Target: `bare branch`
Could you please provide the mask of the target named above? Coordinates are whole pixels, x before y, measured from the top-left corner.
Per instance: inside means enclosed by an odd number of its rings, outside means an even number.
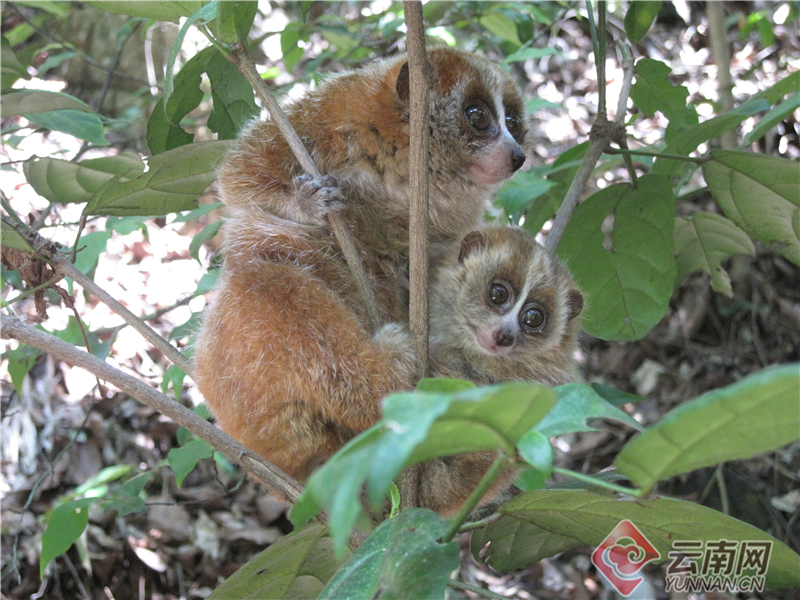
[[[241,467],[292,502],[296,501],[302,491],[300,484],[247,448],[187,408],[133,377],[109,365],[100,359],[61,340],[52,335],[24,324],[15,317],[0,314],[0,323],[3,339],[12,338],[50,354],[65,362],[85,369],[97,377],[113,384],[128,395],[141,401],[190,431],[216,448]]]
[[[429,332],[427,234],[429,214],[428,148],[429,144],[428,108],[430,70],[425,47],[425,34],[421,1],[407,0],[403,2],[407,33],[407,42],[410,86],[410,163],[409,168],[410,192],[410,332],[418,363],[418,371],[424,378],[428,372]]]
[[[249,54],[242,43],[232,44],[228,59],[235,64],[256,92],[289,145],[304,171],[316,179],[320,173],[312,158],[271,93],[265,82],[261,79]],[[373,331],[377,330],[382,321],[373,290],[368,279],[361,259],[349,229],[340,216],[335,213],[329,213],[328,220],[343,253],[365,305],[370,326]]]

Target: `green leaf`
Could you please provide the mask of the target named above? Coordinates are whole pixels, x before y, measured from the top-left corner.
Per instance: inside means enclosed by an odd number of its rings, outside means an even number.
[[[656,60],[644,58],[637,62],[634,69],[636,78],[631,90],[631,97],[637,107],[647,115],[652,117],[659,110],[669,121],[674,130],[679,130],[698,125],[698,116],[693,107],[687,106],[688,90],[685,86],[674,85],[667,79],[671,71],[670,67],[664,63]],[[637,1],[631,5],[630,13],[636,5],[653,5],[658,3]]]
[[[165,110],[163,96],[157,103],[148,122],[147,131],[147,143],[150,150],[153,155],[184,145],[189,144],[193,141],[194,135],[183,130],[179,125],[182,119],[193,110],[198,107],[204,96],[204,92],[201,88],[202,77],[212,56],[217,55],[218,51],[213,47],[207,47],[190,58],[175,77],[174,84],[174,93],[170,96]]]
[[[248,1],[226,2],[218,2],[217,16],[214,23],[214,28],[217,38],[221,41],[228,44],[246,40],[258,9],[258,3],[255,1]]]
[[[149,2],[104,0],[91,0],[84,3],[92,6],[113,13],[164,21],[177,22],[180,17],[188,17],[210,2],[204,1],[171,1]]]
[[[641,430],[642,426],[628,415],[604,400],[592,387],[581,384],[574,383],[555,387],[554,391],[559,395],[555,407],[536,425],[535,430],[547,438],[573,432],[590,431],[598,430],[587,425],[587,421],[604,418],[619,421],[637,430]]]
[[[612,386],[596,383],[592,383],[591,386],[593,390],[608,403],[619,408],[623,405],[629,403],[637,403],[646,400],[640,396],[622,391]]]
[[[103,487],[107,484],[117,480],[131,472],[131,467],[128,465],[114,465],[103,469],[91,477],[85,482],[76,488],[72,493],[75,496],[79,496],[88,495],[94,497],[98,496],[97,490]]]
[[[759,122],[745,137],[743,141],[743,146],[748,147],[760,139],[771,129],[778,124],[782,122],[800,106],[800,91],[791,96],[785,101],[776,106],[763,116]]]
[[[117,494],[130,498],[137,497],[141,494],[147,484],[153,478],[155,471],[149,471],[135,476],[128,480],[115,490]]]
[[[83,533],[88,523],[88,515],[89,507],[98,500],[94,498],[85,498],[66,502],[55,508],[49,517],[47,527],[42,537],[42,549],[40,561],[40,577],[44,578],[44,573],[47,566],[52,559],[66,552],[70,547]]]
[[[145,216],[160,215],[197,208],[197,200],[216,177],[215,166],[232,144],[228,141],[206,141],[192,144],[164,152],[148,159],[148,170],[139,176],[129,179],[122,177],[115,178],[107,183],[92,196],[84,211],[87,215],[114,215],[118,216],[139,215]]]
[[[176,59],[186,34],[191,26],[196,23],[200,25],[206,24],[216,16],[218,2],[214,1],[199,7],[196,11],[191,14],[182,25],[177,35],[166,64],[164,83],[163,100],[167,107],[173,90],[173,70]]]
[[[82,235],[79,241],[79,248],[74,265],[79,271],[87,275],[94,272],[99,260],[100,255],[104,253],[111,234],[107,231],[97,231]]]
[[[775,449],[800,439],[800,411],[797,406],[800,392],[800,364],[791,364],[756,373],[730,386],[711,391],[678,407],[626,444],[614,462],[618,470],[646,493],[659,481],[672,476],[726,461],[747,458]]]
[[[531,430],[520,438],[518,445],[518,449],[521,456],[526,462],[547,476],[548,478],[552,470],[553,452],[549,439],[542,434],[535,430]]]
[[[136,496],[111,501],[104,506],[103,512],[106,514],[112,511],[117,511],[117,517],[124,517],[128,515],[146,511],[147,506],[143,498]]]
[[[210,458],[214,452],[214,448],[209,444],[203,440],[195,439],[178,448],[171,449],[168,454],[168,462],[175,474],[178,487],[181,487],[183,480],[195,467],[198,461],[205,458]]]
[[[193,313],[186,322],[173,328],[169,335],[169,340],[177,340],[187,336],[190,336],[199,330],[200,325],[202,321],[202,313]]]
[[[522,45],[518,35],[516,24],[511,18],[499,10],[493,10],[486,15],[480,18],[479,23],[485,28],[502,39],[511,43],[518,47]]]
[[[2,357],[8,360],[7,369],[15,389],[20,396],[22,396],[22,384],[25,376],[35,364],[36,359],[41,353],[41,351],[21,343],[17,348],[4,352]]]
[[[562,53],[559,49],[551,47],[544,47],[540,48],[526,47],[528,48],[523,48],[511,54],[505,58],[505,62],[507,63],[523,61],[530,59],[539,59],[549,55],[561,55]]]
[[[10,89],[14,83],[21,78],[30,81],[31,77],[26,68],[18,59],[13,51],[12,46],[4,35],[0,37],[0,89]]]
[[[130,217],[109,217],[106,222],[106,229],[109,231],[114,231],[121,235],[128,235],[136,231],[141,231],[146,233],[147,227],[145,224],[149,217],[139,216],[132,216]]]
[[[424,378],[419,381],[416,388],[419,392],[442,393],[455,393],[470,389],[477,387],[473,382],[458,379],[440,378]]]
[[[474,543],[490,543],[486,552],[487,562],[496,569],[506,571],[508,567],[543,559],[548,552],[563,551],[580,544],[597,548],[623,518],[633,522],[660,554],[660,561],[667,560],[674,541],[764,541],[771,542],[772,548],[765,584],[770,588],[791,588],[800,585],[800,557],[783,543],[755,527],[713,510],[689,502],[666,498],[628,501],[586,491],[541,490],[525,493],[502,505],[499,510],[504,516]],[[492,550],[496,534],[498,547]]]
[[[57,131],[68,134],[91,143],[97,146],[105,146],[109,145],[105,138],[104,130],[102,121],[98,115],[76,110],[60,110],[49,112],[43,112],[22,115],[40,126],[53,131]]]
[[[711,153],[712,159],[703,165],[703,173],[712,193],[727,217],[751,236],[765,244],[776,243],[780,245],[779,252],[796,264],[800,265],[800,169],[795,161],[748,152],[716,151]]]
[[[161,387],[162,393],[167,394],[169,388],[172,387],[174,394],[175,400],[178,401],[186,375],[180,368],[175,365],[170,365],[165,371],[163,377]]]
[[[190,256],[199,262],[200,262],[199,253],[202,244],[216,236],[223,222],[221,219],[208,224],[197,234],[193,237],[189,247]]]
[[[755,255],[755,249],[752,240],[732,222],[724,217],[711,212],[701,211],[689,217],[676,216],[674,239],[676,251],[677,269],[676,283],[680,283],[686,277],[699,269],[711,275],[711,282],[714,290],[729,297],[733,295],[728,274],[722,267],[722,261],[735,254]]]
[[[552,188],[556,186],[557,182],[546,179],[541,174],[531,171],[521,171],[501,188],[495,200],[495,204],[501,206],[509,216],[515,216],[527,211],[533,201],[547,193]]]
[[[320,595],[319,600],[339,598],[401,599],[405,598],[424,599],[444,598],[449,575],[459,564],[459,546],[453,542],[443,544],[437,541],[447,530],[447,523],[442,517],[431,511],[423,509],[413,509],[402,512],[397,518],[384,520],[333,577]]]
[[[39,195],[52,202],[64,203],[81,203],[90,201],[93,195],[105,185],[116,177],[137,177],[145,171],[145,165],[137,153],[125,152],[115,156],[86,160],[78,163],[50,158],[45,158],[24,162],[23,168],[27,181]]]
[[[643,338],[666,313],[675,281],[676,265],[673,253],[674,206],[675,202],[669,182],[661,176],[645,175],[639,179],[637,189],[625,184],[613,185],[597,193],[578,206],[569,222],[557,250],[558,256],[565,261],[583,292],[588,296],[583,323],[584,329],[591,335],[609,340],[630,340]]]
[[[532,383],[520,382],[482,388],[470,388],[451,394],[414,392],[392,394],[384,400],[384,418],[377,425],[356,437],[312,475],[302,496],[292,509],[291,518],[295,526],[302,526],[323,507],[331,512],[331,534],[337,548],[343,548],[350,530],[362,513],[360,501],[362,487],[366,484],[370,502],[376,507],[384,497],[389,486],[405,465],[463,452],[500,449],[511,452],[519,439],[539,422],[555,403],[555,395],[551,389]]]
[[[220,54],[216,52],[209,61],[207,71],[211,83],[214,108],[208,120],[208,125],[211,130],[218,134],[218,139],[235,139],[243,126],[259,114],[259,109],[256,105],[253,88],[234,65]]]
[[[572,537],[555,534],[525,520],[504,516],[485,528],[474,531],[470,541],[470,549],[475,559],[490,566],[503,573],[528,568],[532,563],[572,549],[580,545],[580,541]]]
[[[632,44],[638,44],[645,35],[652,25],[662,6],[662,1],[652,1],[634,0],[630,4],[624,18],[624,25],[627,36],[629,40]]]
[[[238,570],[208,596],[208,600],[252,600],[273,599],[316,600],[326,584],[334,575],[343,561],[337,561],[332,550],[331,540],[325,527],[319,524],[313,524],[303,529],[292,532],[271,545]]]
[[[33,115],[39,113],[45,113],[68,110],[95,114],[93,110],[86,104],[74,97],[63,93],[36,90],[11,90],[0,95],[0,109],[4,117],[19,115]]]
[[[0,242],[3,247],[9,248],[26,252],[35,252],[34,248],[30,242],[14,227],[10,225],[4,218],[0,220]]]

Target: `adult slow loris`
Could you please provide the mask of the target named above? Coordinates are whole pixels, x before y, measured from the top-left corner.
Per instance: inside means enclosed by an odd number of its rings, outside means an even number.
[[[507,381],[531,381],[553,386],[572,382],[574,369],[573,354],[576,348],[583,297],[566,268],[521,228],[499,227],[469,233],[435,274],[431,295],[431,324],[430,363],[433,376],[467,379],[481,386]],[[424,506],[448,516],[454,513],[477,485],[495,459],[494,452],[477,452],[429,461],[409,468],[400,480],[405,505]],[[484,503],[490,502],[508,487],[514,475],[513,471],[506,471],[484,498]]]
[[[224,229],[224,268],[216,300],[209,310],[196,345],[195,380],[222,429],[299,480],[353,436],[379,420],[381,398],[390,391],[411,388],[416,378],[404,328],[387,324],[372,336],[367,332],[365,311],[324,216],[337,209],[353,231],[385,321],[406,321],[401,287],[408,259],[408,67],[403,55],[333,77],[287,108],[287,116],[324,175],[318,181],[306,178],[272,120],[253,124],[219,170],[219,185],[231,216]],[[522,94],[509,76],[492,62],[479,56],[451,49],[432,49],[428,55],[431,68],[430,113],[430,243],[443,249],[480,225],[486,205],[497,186],[524,163]]]

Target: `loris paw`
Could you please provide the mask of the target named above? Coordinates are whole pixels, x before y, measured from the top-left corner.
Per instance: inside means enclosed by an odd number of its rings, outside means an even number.
[[[344,199],[341,193],[339,180],[331,175],[325,175],[315,179],[310,175],[306,174],[298,177],[294,181],[296,198],[304,214],[316,223],[323,224],[327,215],[331,213],[340,211],[344,206]]]
[[[415,385],[418,378],[416,360],[411,340],[407,328],[397,323],[385,323],[373,335],[373,341],[391,362],[393,367],[405,382],[405,387],[409,389]]]

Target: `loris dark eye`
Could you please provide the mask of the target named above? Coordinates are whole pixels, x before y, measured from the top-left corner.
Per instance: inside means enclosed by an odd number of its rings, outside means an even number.
[[[506,126],[509,132],[515,140],[519,140],[522,133],[522,126],[519,117],[513,114],[507,114],[505,118]]]
[[[487,108],[481,103],[476,103],[468,106],[465,110],[465,116],[472,127],[481,132],[488,130],[492,122],[491,116]]]
[[[495,282],[490,285],[489,290],[489,298],[492,303],[498,306],[503,305],[508,299],[510,295],[507,287],[500,283]]]
[[[542,308],[535,306],[526,306],[520,314],[520,324],[523,329],[528,332],[533,333],[539,332],[543,329],[546,322],[546,316],[545,312]]]

